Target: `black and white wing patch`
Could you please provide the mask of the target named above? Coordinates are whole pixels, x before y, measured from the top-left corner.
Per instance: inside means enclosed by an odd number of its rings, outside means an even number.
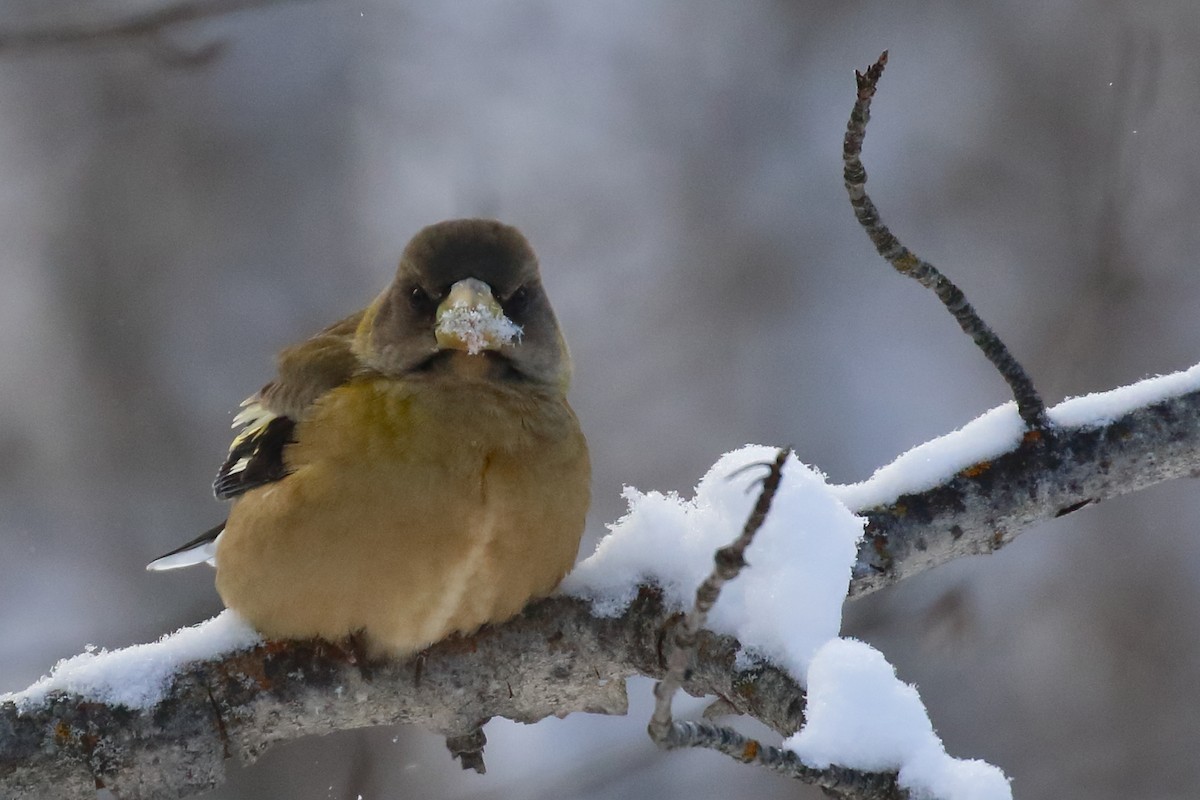
[[[190,566],[204,562],[215,565],[215,555],[217,543],[224,530],[226,522],[221,523],[189,542],[157,558],[146,566],[147,571],[165,571]]]
[[[267,410],[255,395],[242,403],[242,409],[235,417],[233,427],[244,426],[242,431],[234,438],[227,457],[214,482],[214,491],[218,498],[230,499],[256,487],[282,479],[288,474],[284,465],[283,452],[286,445],[290,443],[295,424],[293,420]],[[150,571],[171,570],[205,562],[214,565],[217,544],[226,525],[224,521],[198,537],[152,561],[145,567]]]
[[[233,419],[233,427],[244,426],[242,431],[233,440],[227,458],[221,467],[213,485],[214,494],[221,499],[231,499],[249,490],[281,479],[288,474],[283,457],[284,448],[289,443],[296,423],[289,417],[278,415],[264,407],[257,395],[242,402],[242,409]]]

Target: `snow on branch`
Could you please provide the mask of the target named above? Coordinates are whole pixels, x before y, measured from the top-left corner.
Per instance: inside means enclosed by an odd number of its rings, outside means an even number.
[[[747,568],[746,551],[767,522],[770,511],[783,483],[785,466],[794,480],[827,490],[822,476],[791,464],[791,448],[781,448],[772,462],[749,463],[746,467],[768,468],[757,500],[736,540],[716,550],[711,573],[698,586],[691,609],[664,638],[666,674],[654,687],[656,702],[648,727],[649,736],[664,750],[700,746],[820,787],[832,796],[862,798],[936,797],[945,800],[1012,800],[1007,778],[996,768],[983,762],[956,760],[947,754],[914,687],[901,682],[882,654],[863,642],[829,636],[810,656],[806,644],[827,625],[826,614],[787,602],[794,599],[772,577],[784,574],[789,580],[809,578],[788,566],[766,566],[767,579],[753,580],[767,589],[769,597],[756,596],[756,613],[795,617],[800,624],[783,626],[791,638],[779,643],[787,663],[807,662],[802,681],[807,691],[808,707],[804,727],[777,748],[710,721],[675,721],[671,706],[674,695],[687,678],[700,636],[723,590]],[[796,556],[827,577],[836,577],[818,592],[839,599],[845,595],[846,564],[837,540],[856,542],[860,537],[858,518],[832,518],[820,508],[820,497],[812,497],[815,513],[787,514],[785,522],[797,521],[799,530],[783,531],[788,538],[804,540],[814,522],[825,542],[808,542]],[[734,624],[741,639],[763,649],[772,638],[770,628],[748,623],[745,614]],[[703,505],[715,501],[708,476],[697,489],[692,534],[703,528]],[[642,508],[631,503],[631,514],[614,528],[614,537],[629,538],[630,521]],[[605,561],[605,554],[600,552],[588,562]]]
[[[1096,503],[1176,478],[1195,477],[1200,471],[1200,369],[1199,365],[1185,371],[1149,379],[1110,391],[1067,400],[1047,412],[1055,435],[1044,439],[1038,431],[1026,431],[1013,403],[991,410],[958,431],[914,448],[864,482],[837,488],[842,501],[866,519],[865,539],[853,572],[850,593],[855,598],[960,556],[991,552],[1003,546],[1034,523],[1060,517]]]

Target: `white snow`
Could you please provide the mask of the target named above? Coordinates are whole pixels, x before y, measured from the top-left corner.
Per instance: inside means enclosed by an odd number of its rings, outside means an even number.
[[[461,300],[445,310],[439,317],[436,328],[438,334],[457,339],[467,346],[468,354],[475,355],[486,349],[499,347],[517,340],[522,335],[522,328],[496,309],[484,304],[470,304]]]
[[[736,637],[752,651],[802,676],[813,653],[840,629],[841,611],[864,522],[833,497],[823,475],[800,462],[793,454],[785,464],[782,483],[766,519],[745,556],[750,566],[726,586],[708,619],[710,628]],[[680,610],[692,607],[697,586],[712,570],[715,550],[730,543],[740,532],[759,494],[758,483],[779,451],[772,447],[748,446],[723,456],[699,482],[694,499],[626,488],[624,494],[630,505],[629,513],[614,524],[591,557],[580,563],[564,582],[565,592],[592,600],[598,613],[617,615],[635,598],[638,583],[651,579],[663,588],[667,603]]]
[[[77,694],[84,699],[136,709],[154,706],[168,689],[173,676],[184,664],[251,647],[261,642],[259,635],[234,612],[226,610],[209,620],[164,636],[154,643],[136,645],[115,651],[97,650],[90,646],[84,653],[59,661],[48,675],[23,691],[0,695],[0,702],[14,702],[20,710],[41,704],[54,691]]]
[[[842,502],[852,509],[866,509],[892,501],[901,494],[919,492],[934,487],[964,468],[1012,449],[1019,443],[1024,432],[1024,425],[1017,412],[1015,403],[1011,402],[986,412],[960,429],[914,447],[879,469],[866,481],[833,487],[833,491]]]
[[[958,760],[947,755],[914,688],[900,681],[881,653],[860,642],[838,639],[842,608],[864,523],[838,499],[842,487],[830,487],[823,475],[790,456],[768,517],[745,555],[749,564],[722,592],[707,621],[710,629],[735,636],[749,652],[788,670],[808,691],[807,722],[803,729],[784,743],[814,767],[837,765],[868,770],[898,770],[900,784],[917,796],[945,800],[1011,800],[1011,790],[1001,770],[983,762]],[[770,447],[748,446],[723,456],[698,483],[693,499],[625,488],[630,511],[613,525],[592,556],[580,563],[562,586],[567,593],[590,599],[598,613],[617,615],[634,599],[638,584],[650,581],[662,586],[667,603],[681,611],[692,607],[696,587],[711,572],[714,552],[738,536],[758,495],[757,479],[765,475],[766,467],[778,451]]]
[[[986,412],[960,429],[916,446],[881,468],[865,481],[833,487],[833,493],[851,509],[862,510],[890,502],[902,494],[920,492],[936,486],[964,468],[999,455],[1018,446],[1025,430],[1013,401]],[[1111,390],[1068,399],[1047,411],[1051,422],[1063,428],[1084,428],[1104,425],[1136,408],[1200,389],[1200,364],[1187,370],[1151,378]]]
[[[1049,414],[1052,422],[1065,427],[1092,427],[1105,424],[1141,406],[1145,406],[1200,389],[1200,363],[1186,370],[1145,379],[1136,383],[1110,390],[1067,399],[1050,410]]]
[[[865,643],[850,639],[832,639],[817,652],[807,674],[806,725],[783,744],[798,755],[806,765],[823,769],[833,764],[868,771],[899,770],[898,783],[917,797],[955,798],[959,800],[1008,800],[1012,795],[1008,780],[998,768],[981,761],[950,758],[937,736],[915,687],[898,680],[894,670],[881,653]]]

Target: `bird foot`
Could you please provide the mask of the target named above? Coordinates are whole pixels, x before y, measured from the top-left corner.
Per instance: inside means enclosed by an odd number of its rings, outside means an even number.
[[[487,772],[483,757],[483,750],[487,741],[482,727],[488,720],[484,719],[464,734],[446,736],[446,745],[451,754],[452,758],[459,760],[463,770],[473,770],[481,775]]]

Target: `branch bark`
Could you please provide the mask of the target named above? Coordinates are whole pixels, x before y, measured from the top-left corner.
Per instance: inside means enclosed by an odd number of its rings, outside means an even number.
[[[969,466],[944,483],[924,491],[902,494],[884,505],[855,510],[868,519],[864,542],[852,575],[850,597],[858,597],[961,556],[994,552],[1034,523],[1060,517],[1090,505],[1172,479],[1200,474],[1200,389],[1134,409],[1104,424],[1086,427],[1054,427],[1055,436],[1046,438],[1030,430],[1016,449]]]
[[[678,616],[663,606],[660,594],[648,586],[623,616],[607,619],[594,617],[587,601],[559,596],[532,605],[522,616],[501,626],[488,627],[469,638],[452,638],[407,661],[364,666],[338,646],[320,642],[272,643],[192,665],[178,675],[166,697],[152,709],[138,711],[92,703],[75,696],[56,696],[46,705],[20,714],[11,702],[0,705],[0,795],[6,798],[93,798],[97,787],[108,788],[123,799],[190,796],[222,782],[227,759],[250,764],[277,742],[369,725],[417,724],[454,738],[496,715],[527,723],[572,712],[625,713],[625,679],[635,674],[661,676],[660,651],[662,630]],[[784,733],[797,729],[803,719],[800,689],[785,672],[768,666],[748,674],[734,671],[737,642],[705,631],[699,638],[695,663],[683,688],[694,694],[715,694]]]
[[[0,705],[0,795],[8,798],[92,798],[99,785],[125,799],[190,796],[222,782],[227,760],[250,763],[279,741],[368,725],[417,724],[454,738],[468,734],[493,715],[525,722],[573,712],[624,713],[624,679],[636,674],[658,679],[664,675],[662,642],[681,618],[680,610],[665,608],[655,587],[643,587],[637,601],[619,618],[596,617],[585,601],[560,596],[537,603],[512,622],[435,645],[423,658],[365,667],[339,647],[321,642],[273,643],[191,665],[178,675],[168,695],[155,708],[139,711],[93,703],[79,696],[56,695],[45,705],[19,712],[11,702]],[[1105,424],[1086,428],[1058,427],[1049,445],[1032,431],[1017,448],[963,470],[940,485],[861,512],[870,520],[850,588],[857,597],[963,555],[989,552],[1010,541],[1034,522],[1068,514],[1086,505],[1200,470],[1200,389],[1133,410]],[[746,672],[734,668],[739,645],[732,638],[701,632],[682,683],[688,693],[716,695],[725,710],[753,716],[785,736],[803,723],[803,692],[785,672],[768,664]],[[843,797],[898,796],[894,776],[846,772],[850,783],[823,783]]]

